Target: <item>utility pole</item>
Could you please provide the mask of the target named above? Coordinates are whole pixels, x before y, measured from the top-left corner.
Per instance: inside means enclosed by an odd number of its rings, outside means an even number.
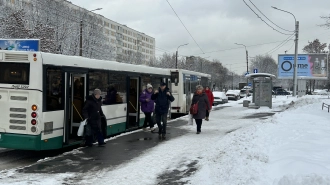
[[[179,46],[178,47],[176,51],[176,60],[175,67],[177,70],[177,65],[178,51],[179,47],[184,46],[190,44],[188,43],[184,44]]]
[[[297,88],[297,68],[298,64],[297,66],[298,54],[298,40],[299,32],[298,34],[299,30],[299,21],[296,21],[295,28],[295,49],[294,66],[294,79],[293,77],[294,83],[293,92],[293,96],[296,96]]]
[[[80,47],[79,45],[80,49],[79,52],[79,56],[82,56],[82,34],[83,24],[83,20],[81,20],[80,23],[80,45],[79,43]],[[92,12],[97,10],[101,10],[103,8],[98,8],[96,9],[90,11]]]
[[[80,45],[79,56],[82,56],[82,32],[83,22],[81,19],[80,24]]]
[[[295,50],[294,65],[293,84],[293,96],[296,96],[297,86],[297,68],[298,64],[297,66],[298,54],[298,45],[299,29],[299,21],[297,21],[295,17],[292,13],[272,6],[272,8],[276,9],[277,10],[285,12],[290,14],[294,17],[295,23]]]
[[[248,69],[248,52],[246,48],[246,45],[245,47],[246,51],[246,55],[247,69],[247,74],[249,70]],[[248,77],[247,80],[247,84],[246,84],[248,87]]]

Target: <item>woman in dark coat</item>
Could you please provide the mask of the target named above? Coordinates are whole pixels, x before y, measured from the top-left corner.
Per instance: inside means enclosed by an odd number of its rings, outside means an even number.
[[[195,119],[197,127],[197,134],[200,134],[201,130],[202,121],[206,116],[206,111],[210,111],[211,109],[209,101],[207,96],[204,91],[203,93],[203,88],[201,85],[197,85],[199,86],[196,86],[196,92],[195,92],[192,100],[192,104],[196,104],[198,101],[198,110],[197,114],[194,114],[193,117]]]
[[[84,107],[82,112],[84,119],[87,119],[87,123],[91,128],[92,133],[90,135],[86,136],[86,145],[88,146],[92,146],[94,135],[96,135],[98,140],[98,144],[100,145],[104,145],[105,144],[104,139],[102,132],[101,121],[101,117],[104,116],[101,106],[102,106],[102,101],[101,92],[99,89],[95,89],[93,94],[87,97],[86,100]]]

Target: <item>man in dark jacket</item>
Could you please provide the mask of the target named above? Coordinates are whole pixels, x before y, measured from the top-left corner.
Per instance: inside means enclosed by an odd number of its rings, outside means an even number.
[[[174,100],[174,98],[170,92],[168,88],[166,88],[166,83],[161,83],[158,91],[157,89],[151,97],[151,99],[155,101],[156,107],[155,105],[156,120],[159,130],[158,135],[159,133],[159,138],[163,138],[164,140],[166,137],[166,132],[167,116],[169,108],[169,101],[173,102]],[[161,121],[162,119],[163,124],[162,126]]]
[[[94,139],[94,135],[96,135],[98,140],[98,144],[100,145],[104,145],[105,144],[103,135],[102,134],[101,121],[101,117],[104,116],[101,106],[102,106],[102,100],[101,93],[100,89],[95,89],[93,94],[87,97],[86,100],[84,107],[82,112],[84,119],[88,119],[87,122],[88,126],[90,126],[91,130],[91,134],[87,134],[86,143],[87,146],[92,146],[93,141]]]

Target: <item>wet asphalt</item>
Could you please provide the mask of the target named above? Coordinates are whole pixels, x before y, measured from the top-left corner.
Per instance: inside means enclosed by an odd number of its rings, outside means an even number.
[[[98,146],[97,144],[92,147],[81,148],[74,150],[74,152],[65,153],[58,156],[58,151],[47,156],[57,156],[40,162],[34,163],[29,166],[17,169],[17,172],[22,173],[60,173],[77,172],[82,173],[95,171],[95,172],[106,168],[108,169],[112,169],[119,165],[130,161],[137,157],[147,150],[152,148],[168,140],[188,134],[188,131],[182,128],[181,126],[186,125],[187,121],[180,119],[174,121],[167,124],[167,138],[164,140],[158,138],[158,133],[145,132],[141,131],[131,133],[112,140],[109,140],[105,146]],[[188,164],[184,171],[179,173],[178,171],[165,172],[158,177],[158,182],[161,184],[185,184],[180,179],[189,176],[197,170],[198,161],[194,161]],[[258,113],[239,118],[242,119],[250,119],[257,118],[264,119],[275,114],[275,111],[270,113]],[[30,162],[37,159],[39,157],[33,157],[34,151],[27,155],[33,158],[27,161]],[[213,111],[220,111],[225,108],[231,106],[223,106],[219,107],[215,107]],[[79,181],[79,179],[71,179],[72,182]],[[238,129],[236,129],[226,132],[229,133]]]

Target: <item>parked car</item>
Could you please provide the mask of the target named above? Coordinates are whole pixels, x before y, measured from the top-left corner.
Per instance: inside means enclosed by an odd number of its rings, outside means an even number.
[[[245,95],[250,96],[253,94],[253,90],[251,89],[244,89],[240,90],[240,98],[246,97],[247,96]]]
[[[223,104],[224,103],[228,103],[228,99],[225,93],[224,92],[220,92],[216,91],[217,92],[213,92],[214,100],[213,105]]]
[[[229,99],[235,100],[236,101],[240,99],[240,90],[228,90],[226,93],[226,95],[228,98]]]
[[[283,89],[279,88],[275,90],[275,95],[290,95],[290,93]]]
[[[312,93],[312,95],[328,95],[329,93],[325,90],[314,90]]]

